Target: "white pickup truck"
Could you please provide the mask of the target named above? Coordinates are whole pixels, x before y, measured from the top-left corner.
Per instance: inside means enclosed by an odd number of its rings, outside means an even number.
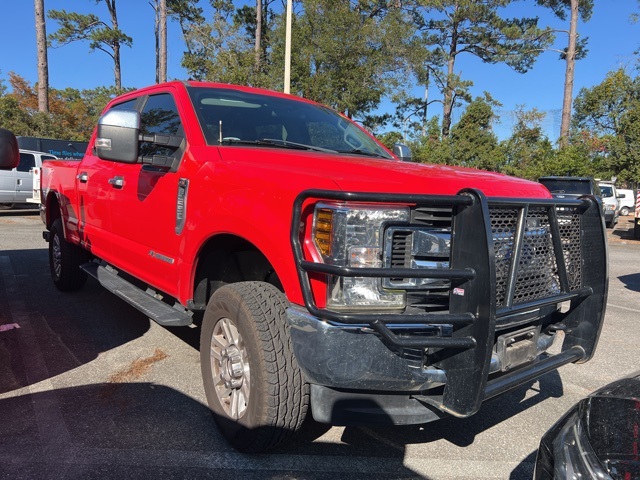
[[[18,166],[10,170],[0,171],[0,206],[4,208],[19,204],[34,202],[34,177],[36,177],[42,165],[43,160],[55,159],[59,158],[51,154],[37,151],[20,149],[20,162]]]

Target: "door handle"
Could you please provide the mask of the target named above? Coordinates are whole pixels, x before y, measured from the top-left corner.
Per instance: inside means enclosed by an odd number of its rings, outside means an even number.
[[[119,189],[123,187],[124,183],[124,177],[120,176],[115,176],[117,177],[109,178],[108,183],[114,187]]]
[[[78,180],[82,183],[87,183],[89,178],[87,173],[86,172],[82,172],[76,176],[77,180]]]

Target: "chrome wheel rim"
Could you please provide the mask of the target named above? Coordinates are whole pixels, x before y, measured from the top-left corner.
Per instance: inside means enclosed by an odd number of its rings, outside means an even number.
[[[62,254],[61,253],[61,243],[59,235],[55,234],[52,239],[52,263],[55,276],[59,278],[61,274],[62,265],[61,258]]]
[[[238,330],[231,320],[227,318],[221,318],[214,327],[211,339],[210,358],[215,390],[220,404],[228,416],[233,419],[238,419],[242,417],[247,409],[250,397],[250,371],[247,352]]]

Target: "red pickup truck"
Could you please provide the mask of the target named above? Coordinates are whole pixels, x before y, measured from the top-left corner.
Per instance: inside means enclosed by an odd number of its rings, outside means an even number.
[[[401,160],[355,123],[325,106],[293,96],[251,88],[188,81],[161,84],[119,96],[105,108],[82,161],[45,161],[42,174],[42,213],[54,284],[61,290],[79,289],[89,275],[163,326],[201,324],[201,365],[206,396],[221,431],[237,449],[254,452],[273,448],[299,429],[309,408],[317,421],[340,425],[359,423],[398,424],[424,423],[449,415],[465,417],[476,413],[484,401],[570,362],[585,362],[593,356],[604,317],[608,282],[605,228],[597,200],[591,196],[570,200],[553,199],[544,185],[472,169],[415,164]],[[546,353],[556,337],[563,339],[560,354]]]

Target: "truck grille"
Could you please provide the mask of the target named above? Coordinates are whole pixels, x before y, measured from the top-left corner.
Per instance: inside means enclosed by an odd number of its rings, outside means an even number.
[[[548,207],[490,206],[490,222],[494,251],[496,279],[496,307],[512,306],[556,295],[561,292],[560,279],[554,251],[553,233],[554,229],[549,220]],[[452,223],[452,207],[438,206],[417,208],[412,211],[412,227],[392,227],[387,231],[385,257],[385,266],[393,268],[445,268],[449,266],[449,258],[429,251],[429,243],[418,237],[428,235],[450,236]],[[556,207],[557,228],[570,290],[580,289],[582,280],[580,230],[581,216],[578,207]],[[393,278],[382,280],[386,288],[402,288],[410,291],[413,306],[427,307],[427,311],[446,309],[441,302],[443,291],[450,289],[450,282],[424,279]],[[511,297],[508,290],[514,254],[519,255],[515,267],[515,274]],[[523,224],[519,250],[517,246],[519,233],[518,224],[521,216]],[[433,296],[438,297],[439,308],[433,308]]]

